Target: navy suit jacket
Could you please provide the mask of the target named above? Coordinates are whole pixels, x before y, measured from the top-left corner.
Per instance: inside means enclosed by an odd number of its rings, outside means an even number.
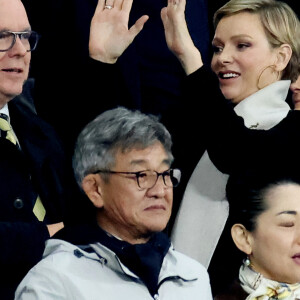
[[[2,276],[0,283],[0,299],[13,299],[13,294],[17,285],[26,273],[42,256],[45,241],[49,236],[45,222],[39,222],[33,213],[33,209],[38,193],[46,209],[46,217],[47,223],[55,223],[63,220],[64,208],[64,202],[67,196],[64,183],[67,174],[64,157],[64,153],[55,133],[51,127],[37,116],[20,96],[8,102],[11,123],[21,146],[21,150],[4,138],[0,138],[0,246],[1,250],[0,265]]]

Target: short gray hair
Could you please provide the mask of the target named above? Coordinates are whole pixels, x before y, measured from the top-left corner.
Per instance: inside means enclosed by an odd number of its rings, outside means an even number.
[[[143,149],[149,147],[158,141],[163,145],[171,164],[173,157],[171,150],[172,144],[171,135],[163,124],[159,122],[158,118],[152,115],[146,115],[137,110],[133,111],[123,107],[119,107],[114,109],[108,110],[101,114],[88,124],[86,126],[79,135],[76,144],[73,160],[73,168],[77,183],[81,186],[82,181],[85,176],[99,170],[108,170],[115,165],[115,156],[118,150],[124,152],[133,149]]]

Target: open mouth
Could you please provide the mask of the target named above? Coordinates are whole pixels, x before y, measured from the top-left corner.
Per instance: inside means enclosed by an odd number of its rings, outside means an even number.
[[[235,72],[219,72],[218,76],[220,77],[218,78],[225,79],[230,79],[235,78],[240,76],[241,75]]]

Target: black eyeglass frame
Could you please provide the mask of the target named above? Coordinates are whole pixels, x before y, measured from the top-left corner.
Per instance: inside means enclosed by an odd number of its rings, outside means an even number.
[[[13,48],[16,42],[18,36],[20,39],[21,40],[25,38],[23,36],[26,34],[30,34],[28,41],[29,41],[30,36],[33,34],[36,38],[35,43],[33,48],[25,51],[30,52],[31,52],[35,50],[37,46],[38,42],[40,38],[40,36],[37,32],[33,31],[23,31],[19,32],[13,31],[2,31],[0,34],[6,33],[13,34],[14,38],[11,44],[7,49],[3,50],[0,49],[0,52],[4,52],[8,51]]]
[[[158,180],[159,176],[162,176],[163,180],[165,186],[169,188],[177,187],[180,182],[181,174],[181,173],[180,169],[175,169],[177,168],[173,169],[169,169],[163,172],[151,171],[152,172],[156,173],[157,177],[154,183],[151,187],[144,188],[140,186],[139,179],[140,178],[142,173],[148,172],[151,170],[144,170],[136,172],[127,172],[108,170],[98,170],[93,172],[93,174],[103,173],[106,174],[128,174],[135,175],[137,184],[140,189],[150,189],[154,187]],[[166,175],[170,176],[171,179],[174,178],[176,179],[175,185],[172,179],[172,186],[168,186],[166,183],[165,178]],[[173,176],[175,170],[176,173],[177,171],[179,175],[177,176],[180,178]]]

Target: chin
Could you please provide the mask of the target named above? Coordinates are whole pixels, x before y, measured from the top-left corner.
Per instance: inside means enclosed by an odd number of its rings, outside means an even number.
[[[230,101],[234,103],[234,94],[230,91],[227,90],[229,89],[223,88],[221,86],[221,91],[225,99]]]
[[[2,91],[3,95],[8,99],[7,102],[17,96],[21,94],[23,90],[23,85],[17,85],[19,86],[15,86],[11,88],[8,88]]]
[[[295,100],[294,101],[294,109],[296,110],[300,110],[300,99],[298,100],[299,99]]]
[[[166,228],[167,224],[168,223],[164,222],[160,223],[154,222],[150,224],[148,224],[146,225],[148,230],[148,232],[157,233],[155,232],[160,232],[164,230]]]

